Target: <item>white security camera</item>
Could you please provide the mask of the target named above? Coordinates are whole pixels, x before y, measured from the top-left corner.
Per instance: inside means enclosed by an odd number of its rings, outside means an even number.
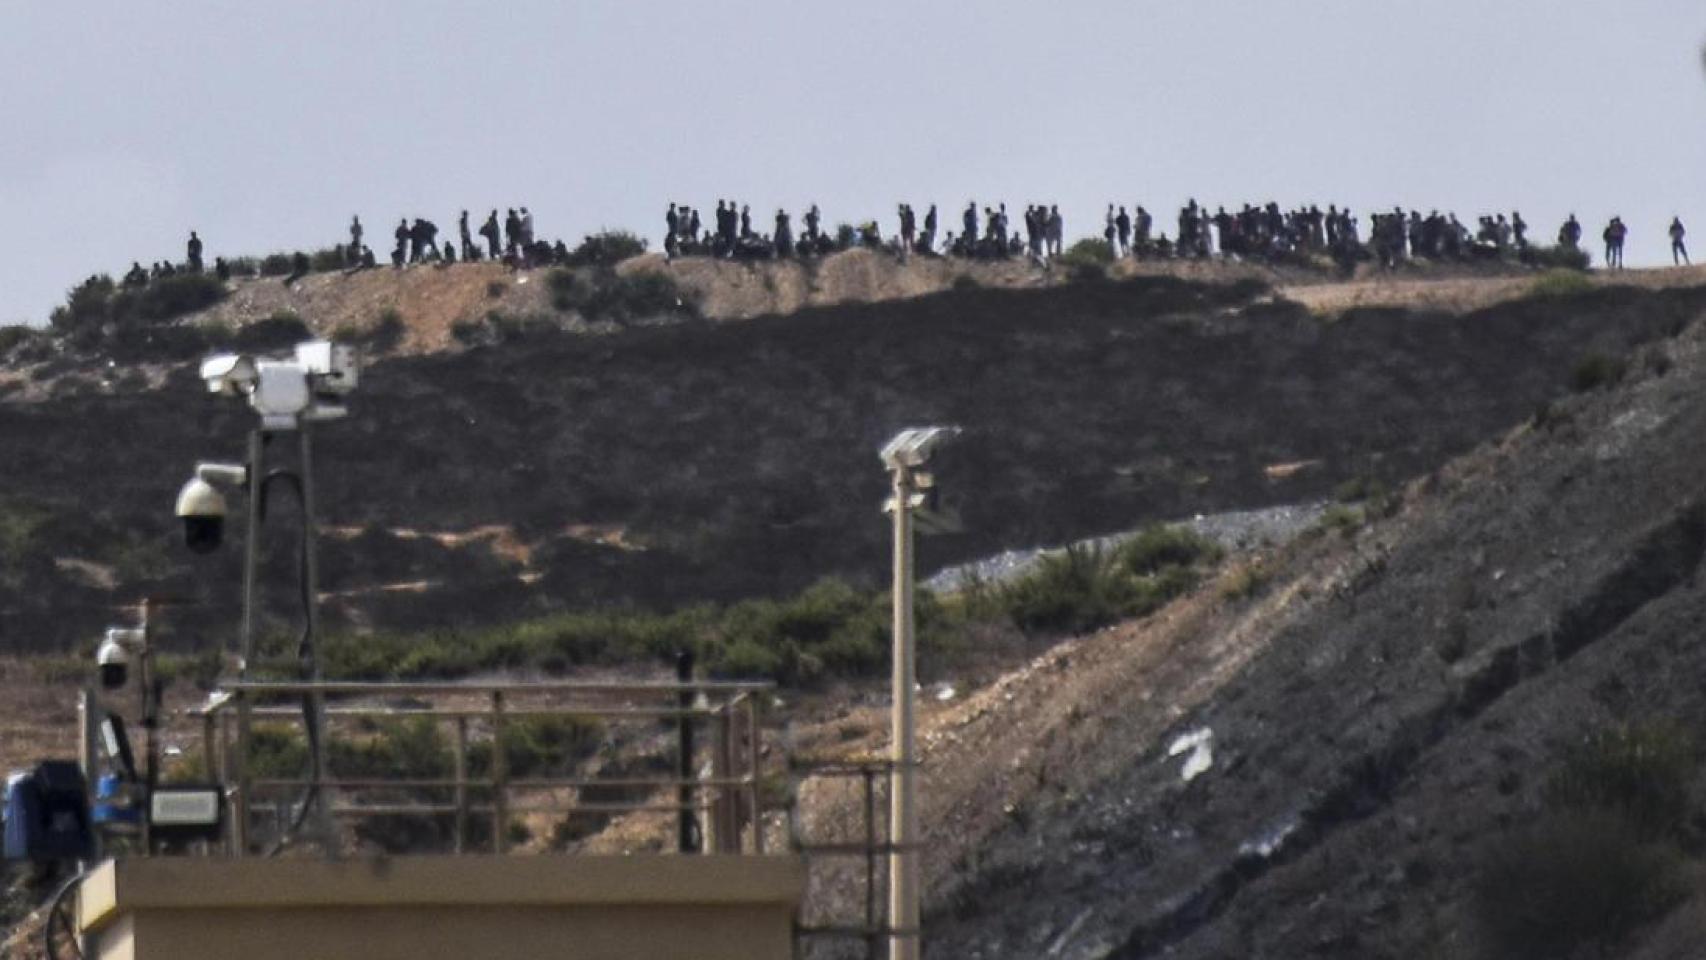
[[[917,468],[923,466],[940,446],[962,433],[960,428],[948,426],[933,426],[902,430],[881,449],[880,458],[892,470]]]
[[[215,485],[241,486],[247,481],[247,470],[243,465],[202,462],[197,464],[194,476],[181,487],[174,513],[184,522],[186,545],[195,553],[210,553],[221,545],[224,520],[228,511],[225,497]]]
[[[247,356],[227,353],[210,356],[201,363],[200,375],[211,393],[235,396],[250,394],[258,377],[254,361]]]
[[[131,628],[109,628],[103,641],[98,647],[96,656],[102,685],[110,689],[122,687],[127,681],[132,648],[140,649],[145,641],[142,630]]]
[[[180,491],[175,510],[176,515],[183,520],[186,546],[195,553],[209,553],[217,549],[222,541],[223,525],[227,510],[224,496],[212,485],[198,476],[188,481]]]

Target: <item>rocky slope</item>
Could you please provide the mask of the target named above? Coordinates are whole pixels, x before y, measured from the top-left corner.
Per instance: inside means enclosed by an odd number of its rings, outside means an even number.
[[[1545,784],[1567,749],[1613,723],[1662,721],[1698,731],[1706,714],[1699,678],[1706,667],[1706,593],[1698,573],[1705,548],[1706,336],[1700,325],[1642,350],[1623,388],[1562,399],[1501,438],[1410,483],[1392,513],[1353,533],[1310,537],[1268,559],[1266,589],[1252,601],[1211,590],[1155,619],[1072,641],[1001,685],[934,719],[926,819],[932,833],[931,952],[959,957],[1403,958],[1490,957],[1474,923],[1475,882],[1493,844],[1538,816]],[[1616,955],[1646,958],[1694,956],[1702,933],[1698,900],[1619,948]],[[1211,765],[1186,777],[1193,749],[1169,750],[1183,735],[1212,731]]]

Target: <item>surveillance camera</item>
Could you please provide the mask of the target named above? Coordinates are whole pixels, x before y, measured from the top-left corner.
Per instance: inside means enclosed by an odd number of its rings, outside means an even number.
[[[209,357],[202,362],[199,375],[206,382],[209,392],[228,395],[246,394],[252,391],[257,375],[255,364],[251,358],[237,354],[220,354]]]
[[[130,656],[126,647],[110,635],[102,642],[97,651],[97,660],[101,681],[104,687],[111,689],[122,687],[127,680]]]
[[[210,553],[220,546],[227,509],[224,496],[211,484],[199,475],[186,482],[177,499],[175,514],[184,521],[185,545],[195,553]]]
[[[880,452],[881,459],[890,469],[915,468],[923,466],[940,446],[962,433],[960,428],[948,426],[934,426],[930,427],[905,429],[889,441]]]

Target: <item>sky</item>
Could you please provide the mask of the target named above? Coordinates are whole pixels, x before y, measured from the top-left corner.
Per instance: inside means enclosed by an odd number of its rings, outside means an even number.
[[[1248,0],[862,1],[542,0],[472,3],[293,0],[271,4],[0,1],[0,323],[42,322],[71,286],[95,271],[121,274],[133,260],[183,259],[188,230],[199,230],[210,259],[341,243],[353,213],[382,241],[400,216],[426,216],[453,233],[458,211],[530,206],[539,236],[569,241],[608,226],[659,239],[670,200],[711,211],[724,196],[752,204],[755,226],[818,202],[827,224],[879,217],[892,234],[896,202],[941,203],[945,228],[967,201],[1060,204],[1068,236],[1098,234],[1106,203],[1143,204],[1166,226],[1188,197],[1213,205],[1269,201],[1378,208],[1524,213],[1534,238],[1550,241],[1565,214],[1578,213],[1591,239],[1614,213],[1630,224],[1629,265],[1669,263],[1667,226],[1673,214],[1699,226],[1698,251],[1706,257],[1706,5],[1696,0]]]

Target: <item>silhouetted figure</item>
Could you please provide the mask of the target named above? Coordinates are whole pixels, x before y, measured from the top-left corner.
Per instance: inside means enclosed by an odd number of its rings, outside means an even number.
[[[532,215],[524,205],[520,210],[519,226],[521,243],[524,248],[533,246],[534,241],[534,221]]]
[[[1578,249],[1583,232],[1581,225],[1572,212],[1566,221],[1560,228],[1558,239],[1559,245],[1572,250]]]
[[[392,256],[393,265],[400,267],[409,257],[409,251],[411,232],[407,218],[402,218],[394,232],[395,245]]]
[[[150,279],[148,271],[140,266],[139,262],[133,261],[132,268],[123,276],[122,286],[126,288],[137,288],[146,287]]]
[[[187,259],[189,272],[196,274],[202,273],[203,268],[202,254],[203,245],[196,232],[192,230],[187,245]]]
[[[461,258],[465,261],[472,261],[475,256],[475,246],[473,242],[469,221],[469,212],[465,209],[460,212],[458,223],[458,235]]]
[[[1131,218],[1125,207],[1120,206],[1115,221],[1116,232],[1119,250],[1118,254],[1122,257],[1129,255],[1130,249]]]
[[[1623,269],[1623,247],[1628,231],[1619,216],[1614,216],[1603,232],[1602,236],[1605,242],[1605,261],[1608,268],[1615,269]]]
[[[364,230],[358,215],[353,215],[349,228],[350,242],[348,248],[349,255],[348,259],[353,263],[359,260],[362,247],[362,241]]]
[[[803,217],[806,229],[803,235],[804,239],[814,244],[821,238],[821,216],[818,206],[813,202]]]
[[[480,235],[487,240],[489,257],[494,260],[498,259],[500,255],[500,230],[496,210],[493,209],[479,231]]]
[[[1669,229],[1669,235],[1671,239],[1671,247],[1673,255],[1673,265],[1681,265],[1690,263],[1685,243],[1686,230],[1679,217],[1674,217]]]
[[[1511,225],[1515,246],[1519,252],[1526,251],[1528,244],[1526,237],[1527,224],[1523,219],[1519,211],[1512,211]]]
[[[221,257],[216,257],[214,266],[217,278],[221,281],[228,281],[230,277],[230,268],[228,263]]]
[[[774,223],[774,243],[775,255],[779,258],[787,258],[792,256],[794,252],[791,225],[789,216],[785,210],[778,209]]]
[[[292,269],[290,274],[283,279],[282,283],[287,286],[308,275],[311,265],[308,257],[303,251],[298,251],[292,255]]]
[[[410,231],[411,247],[410,263],[427,258],[429,248],[433,259],[441,258],[441,254],[436,242],[437,226],[430,221],[423,218],[417,218]]]
[[[522,221],[514,208],[509,208],[504,223],[505,255],[515,255],[522,244]]]

